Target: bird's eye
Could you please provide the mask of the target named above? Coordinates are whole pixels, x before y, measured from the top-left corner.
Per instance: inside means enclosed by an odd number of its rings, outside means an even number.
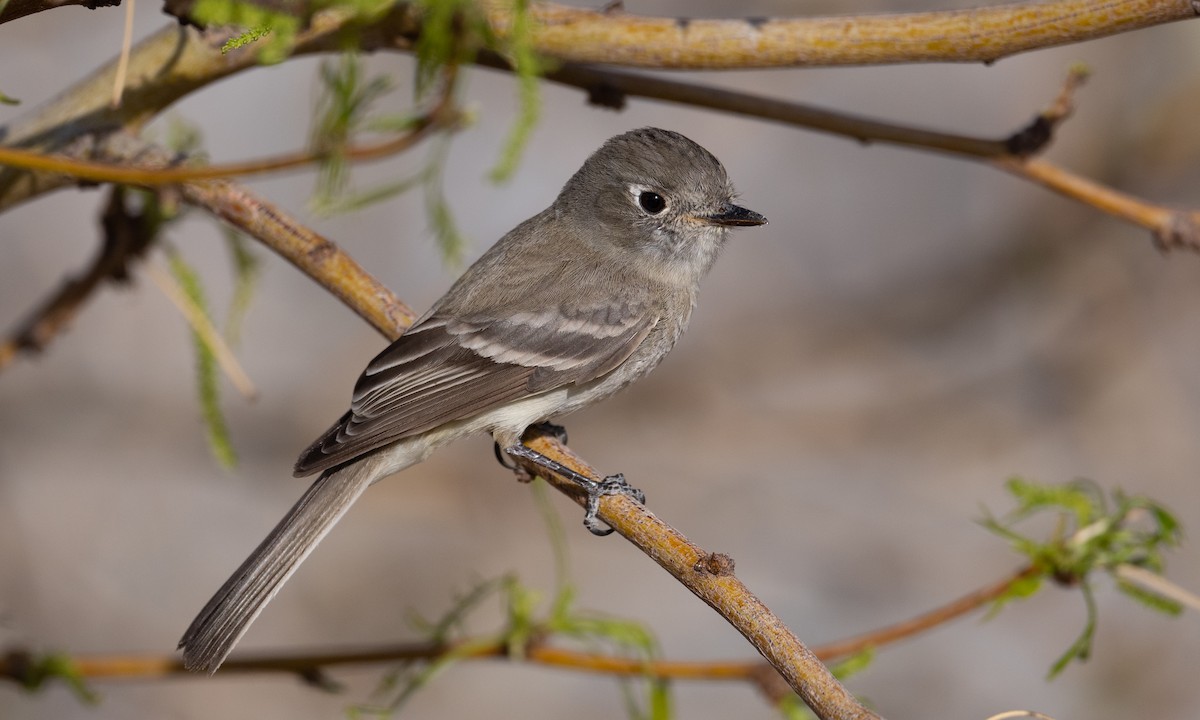
[[[662,212],[666,206],[666,202],[661,195],[648,190],[638,193],[638,202],[641,208],[649,214],[656,215]]]

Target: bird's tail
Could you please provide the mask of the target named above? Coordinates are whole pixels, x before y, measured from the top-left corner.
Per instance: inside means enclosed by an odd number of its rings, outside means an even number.
[[[192,622],[180,641],[184,664],[188,669],[215,672],[266,605],[298,567],[375,478],[374,463],[366,461],[328,470],[319,477],[283,519],[215,594]]]

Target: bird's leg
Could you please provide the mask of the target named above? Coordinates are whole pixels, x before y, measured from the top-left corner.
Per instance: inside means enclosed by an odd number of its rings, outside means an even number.
[[[566,427],[546,421],[530,427],[535,433],[550,436],[554,438],[563,445],[568,445],[568,436]],[[504,454],[504,450],[497,441],[493,449],[498,463],[504,468],[517,474],[520,482],[530,482],[533,478],[519,466],[509,461]]]
[[[622,474],[607,476],[600,481],[594,480],[522,444],[518,443],[505,449],[504,453],[529,460],[536,464],[570,480],[580,486],[587,494],[584,523],[585,527],[595,535],[604,536],[612,533],[613,529],[605,524],[597,517],[600,498],[607,495],[624,495],[642,504],[645,504],[645,495],[641,490],[630,486],[625,480]]]
[[[568,436],[566,427],[547,421],[532,426],[528,428],[538,434],[547,435],[556,439],[561,445],[568,445]]]

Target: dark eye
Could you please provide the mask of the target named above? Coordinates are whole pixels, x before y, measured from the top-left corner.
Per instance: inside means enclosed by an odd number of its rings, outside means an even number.
[[[657,193],[650,191],[641,191],[638,196],[638,200],[640,207],[648,213],[654,215],[661,213],[666,208],[666,201]]]

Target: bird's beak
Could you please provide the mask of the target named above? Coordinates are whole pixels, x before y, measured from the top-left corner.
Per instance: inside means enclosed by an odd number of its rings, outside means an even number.
[[[707,222],[716,225],[734,227],[766,225],[768,221],[763,215],[745,208],[728,203],[719,213],[705,216],[701,219]]]

